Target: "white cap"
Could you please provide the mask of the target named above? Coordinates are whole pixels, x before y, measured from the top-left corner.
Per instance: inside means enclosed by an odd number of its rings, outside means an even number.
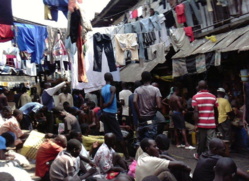
[[[217,92],[221,92],[225,93],[225,89],[223,88],[219,88],[218,87]]]

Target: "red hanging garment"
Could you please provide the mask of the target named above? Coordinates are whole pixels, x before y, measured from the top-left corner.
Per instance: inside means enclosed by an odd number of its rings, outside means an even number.
[[[0,42],[6,42],[13,39],[14,37],[14,33],[12,29],[12,26],[10,25],[0,24]]]

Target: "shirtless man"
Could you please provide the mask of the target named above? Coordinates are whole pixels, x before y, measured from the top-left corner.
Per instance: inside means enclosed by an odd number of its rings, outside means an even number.
[[[88,124],[90,129],[90,134],[96,135],[97,133],[98,135],[99,125],[99,121],[97,117],[95,112],[93,110],[94,106],[95,108],[95,103],[92,101],[90,101],[86,104],[84,104],[83,109],[84,113],[85,113],[83,117],[82,118],[84,123]]]
[[[176,142],[176,148],[185,147],[185,149],[194,149],[196,148],[192,146],[188,143],[186,135],[185,121],[182,112],[183,112],[182,99],[182,98],[178,96],[179,94],[179,89],[176,87],[174,87],[174,93],[170,96],[169,103],[171,109],[173,114],[172,113],[172,118],[174,125],[174,131]],[[181,145],[178,136],[178,130],[180,130],[182,134],[183,140],[184,138],[185,145]]]

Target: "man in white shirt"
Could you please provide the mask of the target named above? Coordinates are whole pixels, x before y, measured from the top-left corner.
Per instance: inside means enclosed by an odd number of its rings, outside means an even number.
[[[122,88],[123,90],[119,92],[119,99],[122,106],[122,119],[125,119],[126,124],[130,125],[129,116],[129,96],[133,93],[129,90],[128,90],[126,82],[122,82]]]
[[[156,142],[152,139],[145,138],[141,141],[140,145],[144,153],[138,157],[137,165],[136,170],[136,181],[141,181],[146,177],[152,175],[156,175],[160,180],[164,180],[166,176],[170,181],[176,181],[175,177],[169,172],[169,169],[179,169],[186,170],[190,172],[191,170],[189,167],[182,162],[176,161],[170,161],[165,159],[159,158],[159,150],[157,147]]]

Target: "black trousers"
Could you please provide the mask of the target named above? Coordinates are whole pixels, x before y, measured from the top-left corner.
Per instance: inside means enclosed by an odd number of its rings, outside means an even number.
[[[96,33],[93,35],[94,49],[94,62],[93,71],[101,72],[102,70],[102,56],[103,48],[107,58],[109,69],[110,67],[110,72],[116,71],[117,69],[115,64],[115,60],[113,48],[111,39],[109,35],[105,34]]]

